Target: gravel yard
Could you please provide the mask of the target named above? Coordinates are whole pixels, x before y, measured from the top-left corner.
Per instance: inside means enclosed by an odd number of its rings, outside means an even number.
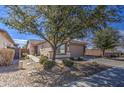
[[[24,64],[23,68],[25,68],[21,70],[17,67],[19,67],[18,64],[17,60],[13,62],[15,63],[14,64],[10,66],[6,67],[0,67],[0,87],[26,87],[33,86],[37,86],[37,84],[36,83],[32,83],[31,78],[29,75],[30,70],[33,68],[29,63],[29,60],[23,60]]]
[[[56,86],[61,86],[66,83],[66,84],[73,81],[77,80],[84,77],[89,77],[89,76],[97,73],[104,70],[108,69],[108,67],[104,65],[100,65],[89,63],[80,63],[82,64],[77,63],[73,68],[64,67],[64,68],[57,65],[50,70],[43,70],[43,67],[37,63],[32,62],[28,59],[24,60],[22,60],[23,62],[23,69],[19,69],[19,66],[17,61],[15,61],[13,65],[6,67],[0,67],[0,87],[37,87]]]
[[[0,75],[0,87],[18,87],[18,86],[22,87],[26,86],[30,86],[29,82],[28,81],[27,74],[26,76],[26,71],[16,71],[16,72],[2,73]]]
[[[105,70],[109,68],[112,68],[104,65],[100,65],[95,63],[91,63],[83,62],[85,63],[80,62],[82,63],[75,63],[73,67],[68,67],[61,65],[57,64],[59,65],[54,66],[51,70],[47,70],[39,69],[31,76],[34,77],[32,81],[35,83],[37,82],[37,84],[40,83],[38,84],[43,84],[46,88],[46,86],[49,87],[47,86],[52,87],[60,87],[71,82],[79,80],[83,78],[88,77],[100,72]]]

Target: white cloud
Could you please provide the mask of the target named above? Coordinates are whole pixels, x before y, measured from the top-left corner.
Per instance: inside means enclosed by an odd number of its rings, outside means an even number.
[[[119,30],[120,34],[123,35],[124,35],[124,30]]]
[[[27,42],[27,40],[21,39],[14,39],[14,40],[17,45],[18,43],[20,47],[23,47]]]

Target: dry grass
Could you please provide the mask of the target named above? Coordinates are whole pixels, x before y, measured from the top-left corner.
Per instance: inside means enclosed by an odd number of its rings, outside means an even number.
[[[11,64],[12,64],[13,59],[15,54],[15,51],[12,49],[0,49],[0,66],[7,66]]]

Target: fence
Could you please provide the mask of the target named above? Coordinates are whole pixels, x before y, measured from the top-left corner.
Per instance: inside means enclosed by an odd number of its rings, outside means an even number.
[[[21,51],[21,57],[24,57],[25,55],[29,54],[29,50],[24,48],[22,48]]]

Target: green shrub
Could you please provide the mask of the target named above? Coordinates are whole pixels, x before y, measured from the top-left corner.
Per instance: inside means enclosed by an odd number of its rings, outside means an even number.
[[[74,60],[74,57],[70,57],[70,60]]]
[[[14,57],[15,53],[14,49],[0,49],[0,66],[7,66],[12,64]]]
[[[80,61],[84,61],[84,59],[80,57],[70,57],[70,60]]]
[[[74,62],[70,60],[63,60],[63,64],[66,66],[71,67],[74,65]]]
[[[40,58],[39,63],[42,64],[48,60],[48,57],[41,55]]]
[[[94,62],[91,63],[95,66],[98,66],[98,63],[94,61]]]
[[[77,60],[80,61],[84,61],[84,59],[80,57],[79,56]]]
[[[49,60],[43,62],[44,69],[51,69],[54,65],[55,67],[55,61],[47,61]]]
[[[47,59],[49,58],[46,56],[41,55],[40,58],[39,63],[43,65],[44,69],[50,69],[55,65],[55,61],[51,61]]]

